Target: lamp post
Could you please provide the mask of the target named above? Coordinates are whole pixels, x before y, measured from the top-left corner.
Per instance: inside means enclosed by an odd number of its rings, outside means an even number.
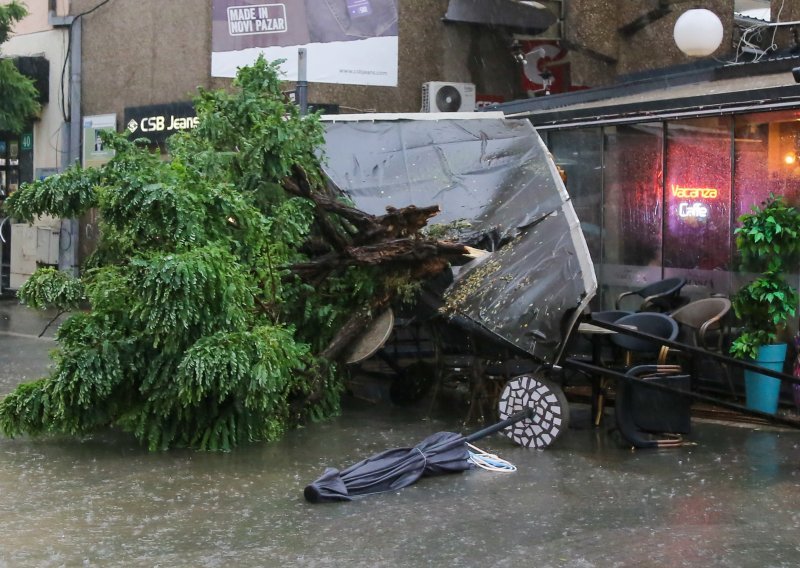
[[[718,16],[710,10],[704,9],[690,9],[683,13],[676,21],[673,32],[675,42],[680,50],[688,56],[699,57],[711,55],[719,46],[723,38],[723,26]]]

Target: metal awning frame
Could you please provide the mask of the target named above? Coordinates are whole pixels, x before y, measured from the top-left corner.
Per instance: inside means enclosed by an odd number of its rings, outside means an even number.
[[[717,81],[756,78],[763,75],[786,73],[788,78],[794,68],[800,65],[800,58],[796,55],[781,55],[764,62],[716,65],[706,62],[674,68],[671,72],[667,70],[655,70],[632,76],[631,82],[567,93],[513,101],[489,106],[486,111],[503,111],[508,118],[528,118],[539,130],[569,128],[582,126],[654,121],[676,118],[683,118],[796,108],[800,107],[800,85],[789,84],[751,89],[730,90],[713,94],[702,93],[702,88],[713,88]],[[670,89],[696,85],[698,94],[669,97]],[[631,102],[631,95],[646,97],[649,93],[663,93],[658,99]]]
[[[507,118],[528,118],[538,130],[547,130],[644,122],[726,115],[800,108],[800,87],[793,86],[753,91],[725,93],[717,96],[708,95],[667,101],[653,101],[604,106],[571,110],[565,109],[543,112],[531,111],[507,114]],[[673,103],[666,107],[665,102]]]

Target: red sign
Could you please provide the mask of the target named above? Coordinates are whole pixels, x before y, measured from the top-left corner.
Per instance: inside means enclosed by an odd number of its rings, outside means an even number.
[[[582,86],[572,86],[568,57],[568,51],[562,48],[557,41],[537,40],[521,41],[523,55],[522,80],[523,87],[531,97],[544,94],[567,92],[587,88]]]

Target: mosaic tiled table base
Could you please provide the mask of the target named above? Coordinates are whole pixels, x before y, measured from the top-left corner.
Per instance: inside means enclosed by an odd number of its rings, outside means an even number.
[[[557,394],[555,386],[541,380],[532,375],[521,375],[510,380],[506,385],[499,401],[499,419],[504,420],[515,413],[528,408],[535,408],[532,418],[523,420],[507,428],[502,432],[518,444],[530,448],[544,448],[552,444],[567,426],[566,422],[567,404],[565,398]]]

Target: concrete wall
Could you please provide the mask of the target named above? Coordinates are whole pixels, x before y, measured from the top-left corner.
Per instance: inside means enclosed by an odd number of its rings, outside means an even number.
[[[371,87],[346,85],[312,84],[309,89],[309,101],[340,103],[349,109],[368,110],[383,112],[415,112],[421,109],[421,85],[427,81],[473,82],[479,94],[494,94],[510,100],[522,95],[518,69],[510,53],[511,36],[484,27],[453,23],[444,24],[441,20],[447,9],[448,0],[399,0],[399,74],[397,87]]]
[[[691,3],[674,5],[670,13],[653,21],[628,37],[620,33],[618,29],[655,9],[658,3],[651,0],[571,0],[566,3],[565,37],[574,47],[571,55],[573,83],[597,86],[612,84],[621,75],[691,62],[692,60],[678,49],[673,38],[674,23],[684,11],[694,7]],[[733,0],[709,0],[702,3],[702,7],[710,10],[719,16],[723,25],[724,35],[722,43],[713,56],[719,58],[729,57],[733,51],[732,39],[733,23]]]
[[[224,86],[229,82],[210,78],[211,39],[210,34],[211,5],[209,1],[187,0],[114,0],[82,18],[82,114],[89,115],[116,112],[120,121],[126,107],[190,100],[198,86],[213,88]],[[73,0],[70,13],[78,14],[98,5],[99,0]]]
[[[39,118],[33,124],[33,161],[31,175],[44,170],[53,170],[62,166],[61,158],[66,149],[66,141],[64,137],[62,103],[65,99],[68,79],[62,82],[62,68],[66,52],[66,31],[62,29],[55,29],[48,24],[48,0],[24,0],[29,15],[14,26],[13,33],[9,40],[1,46],[3,57],[30,56],[43,56],[50,62],[48,103],[43,106]],[[60,0],[56,3],[57,13],[63,15],[67,13],[67,0]],[[12,0],[0,0],[0,4],[9,4]]]
[[[14,26],[14,35],[24,35],[52,29],[48,22],[49,0],[19,0],[26,8],[28,12],[28,16]],[[66,15],[68,11],[68,0],[56,0],[56,15]],[[0,0],[0,5],[10,4],[12,0]]]
[[[47,31],[41,31],[23,35],[16,35],[3,45],[3,56],[43,56],[50,62],[49,77],[49,103],[44,105],[38,120],[33,124],[34,144],[34,171],[43,168],[51,169],[61,167],[61,153],[67,150],[63,136],[63,115],[61,105],[63,98],[61,75],[66,50],[65,31],[51,29]]]
[[[465,81],[466,74],[458,70],[443,71],[443,67],[448,56],[448,31],[440,20],[446,10],[448,0],[427,0],[423,2],[405,1],[401,0],[398,7],[399,24],[398,29],[399,42],[398,87],[382,87],[312,83],[309,88],[309,101],[321,103],[338,103],[344,107],[343,112],[358,110],[405,112],[419,111],[421,103],[421,86],[423,82],[434,80]]]
[[[210,77],[211,37],[211,0],[114,0],[83,18],[83,71],[82,75],[83,111],[85,115],[115,112],[121,117],[125,107],[188,100],[198,87],[216,88],[228,85],[230,80]],[[441,22],[449,0],[399,0],[399,83],[397,87],[382,87],[326,84],[318,83],[309,85],[309,101],[319,103],[339,103],[344,111],[376,111],[411,112],[420,110],[422,83],[428,81],[475,82],[479,93],[496,94],[510,100],[521,95],[517,69],[509,51],[510,36],[486,28]],[[70,13],[78,14],[100,4],[99,0],[73,0]]]
[[[125,107],[188,100],[199,86],[214,88],[226,86],[230,80],[210,78],[211,23],[211,0],[113,0],[83,18],[83,114],[115,112],[121,117]],[[399,83],[396,88],[312,83],[309,88],[309,102],[339,104],[344,111],[419,111],[421,103],[421,84],[427,81],[475,82],[478,93],[497,95],[509,100],[524,97],[518,65],[511,56],[511,35],[485,27],[441,22],[449,0],[399,0]],[[567,0],[564,5],[564,36],[572,50],[569,55],[573,85],[600,86],[614,83],[621,75],[694,61],[679,51],[671,35],[676,20],[692,3],[671,3],[671,12],[625,38],[618,30],[659,6],[655,0]],[[732,60],[733,0],[706,0],[702,5],[718,14],[725,28],[724,40],[713,57]],[[71,0],[71,14],[77,14],[99,5],[101,0]],[[800,18],[800,2],[786,2],[780,19]],[[557,11],[560,3],[548,2]]]

